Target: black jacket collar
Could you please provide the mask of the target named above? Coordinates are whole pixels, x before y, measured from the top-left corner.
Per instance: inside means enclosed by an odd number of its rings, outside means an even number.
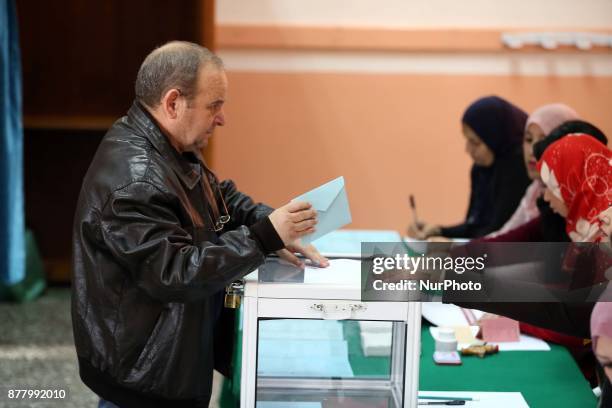
[[[196,184],[200,181],[201,172],[199,171],[201,163],[200,157],[192,153],[187,153],[181,154],[174,148],[168,139],[163,133],[155,120],[148,110],[136,101],[134,101],[127,115],[128,119],[140,132],[146,138],[151,142],[154,147],[167,161],[171,167],[189,189],[193,189]]]

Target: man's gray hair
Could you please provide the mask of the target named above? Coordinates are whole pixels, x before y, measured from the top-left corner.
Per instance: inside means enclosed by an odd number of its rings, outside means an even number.
[[[158,47],[147,56],[141,66],[137,75],[135,86],[135,94],[138,101],[152,108],[157,107],[165,93],[172,88],[177,88],[189,100],[196,95],[198,74],[201,68],[210,66],[219,69],[223,69],[223,63],[221,59],[206,48],[194,43],[179,41],[173,41]]]

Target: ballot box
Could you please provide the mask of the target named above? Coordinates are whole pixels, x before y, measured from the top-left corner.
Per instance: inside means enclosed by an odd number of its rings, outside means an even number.
[[[246,277],[242,302],[242,316],[241,407],[276,408],[338,408],[343,407],[416,408],[419,370],[421,308],[419,302],[361,302],[361,264],[359,260],[335,259],[328,268],[307,267],[299,269],[276,259],[270,259],[256,271]]]

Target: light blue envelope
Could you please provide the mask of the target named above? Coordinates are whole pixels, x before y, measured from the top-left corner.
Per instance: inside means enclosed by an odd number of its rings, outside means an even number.
[[[308,244],[326,234],[344,226],[351,222],[351,215],[345,188],[344,177],[339,177],[298,197],[291,201],[305,201],[311,203],[313,207],[318,213],[318,222],[315,228],[315,232],[302,237],[302,243]]]

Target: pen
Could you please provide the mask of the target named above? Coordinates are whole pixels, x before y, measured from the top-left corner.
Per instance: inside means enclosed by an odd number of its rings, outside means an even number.
[[[420,401],[419,400],[418,405],[446,405],[450,406],[450,405],[454,406],[465,405],[466,401],[464,400],[452,400],[450,401]]]
[[[459,400],[470,401],[474,400],[473,398],[469,397],[447,396],[420,396],[419,394],[418,398],[420,399],[429,400]]]
[[[415,225],[419,231],[423,227],[422,223],[419,222],[417,214],[415,201],[414,196],[415,195],[411,194],[409,196],[409,202],[413,217],[413,221]]]

